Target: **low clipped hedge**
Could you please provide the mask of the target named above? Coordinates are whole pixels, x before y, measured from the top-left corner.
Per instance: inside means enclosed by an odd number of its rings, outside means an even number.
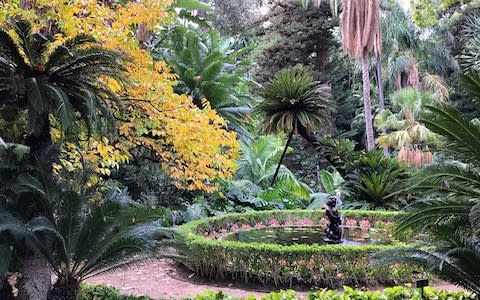
[[[299,220],[306,220],[312,224],[320,224],[324,221],[324,211],[298,210],[267,211],[225,215],[191,222],[179,227],[177,238],[183,246],[179,249],[186,259],[181,262],[201,276],[212,279],[228,278],[245,282],[256,281],[277,286],[292,286],[293,282],[311,286],[336,288],[342,285],[354,285],[394,284],[413,280],[414,271],[411,267],[400,265],[376,267],[371,266],[371,253],[394,247],[408,247],[408,244],[397,241],[387,245],[364,245],[360,246],[342,245],[308,245],[302,244],[287,246],[264,243],[247,243],[217,239],[214,233],[240,230],[244,227],[250,228],[275,222],[281,224],[294,224]],[[357,219],[368,223],[383,235],[388,236],[394,220],[399,217],[399,213],[379,211],[352,211],[342,211],[345,220]]]
[[[344,286],[344,293],[327,289],[315,292],[309,293],[305,299],[308,300],[479,300],[476,296],[471,293],[463,291],[443,291],[427,288],[424,291],[424,297],[422,298],[420,290],[398,286],[378,291],[363,291]],[[234,297],[226,295],[221,292],[206,291],[202,294],[190,298],[187,300],[242,300],[242,298]],[[272,292],[261,297],[260,300],[298,300],[303,299],[296,295],[295,291],[291,290],[286,291]],[[256,296],[247,296],[244,300],[256,300]]]
[[[344,292],[333,291],[328,289],[309,293],[305,300],[478,300],[473,294],[463,291],[443,291],[427,288],[424,290],[424,299],[421,299],[420,290],[397,286],[379,291],[365,291],[344,287]],[[79,300],[154,300],[145,296],[129,296],[121,295],[119,291],[112,287],[82,285]],[[206,291],[196,296],[185,298],[185,300],[256,300],[256,296],[249,296],[244,299],[227,295],[221,292]],[[300,299],[293,290],[268,293],[260,298],[262,300],[298,300]]]

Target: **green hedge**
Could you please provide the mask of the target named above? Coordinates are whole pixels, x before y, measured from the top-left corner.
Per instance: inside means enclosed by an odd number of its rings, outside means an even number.
[[[260,222],[265,223],[272,219],[283,222],[287,220],[293,220],[307,218],[317,224],[324,215],[324,211],[289,210],[285,211],[267,211],[225,215],[191,222],[179,227],[177,239],[182,243],[181,252],[187,259],[181,262],[203,277],[214,279],[227,278],[248,282],[254,280],[266,284],[272,283],[278,286],[288,286],[297,282],[312,286],[336,288],[343,285],[393,284],[412,280],[413,271],[411,267],[397,265],[395,266],[371,268],[371,254],[377,251],[393,247],[407,247],[407,244],[398,242],[388,245],[367,245],[361,246],[339,245],[306,245],[302,244],[289,246],[263,243],[246,243],[235,241],[218,240],[205,236],[214,231],[218,231],[230,227],[235,223],[237,227],[245,224],[252,226]],[[363,219],[369,220],[373,227],[377,226],[389,226],[400,214],[393,212],[363,211],[342,211],[344,218]],[[384,234],[389,235],[388,229],[383,228]]]
[[[352,289],[348,287],[344,287],[345,292],[343,293],[326,289],[308,294],[306,300],[423,300],[418,289],[414,289],[403,287],[399,287],[387,288],[381,291],[361,291],[357,289]],[[82,285],[79,300],[152,300],[151,298],[143,296],[138,297],[134,296],[122,296],[117,289],[111,287]],[[461,291],[456,292],[446,291],[441,291],[425,288],[425,299],[432,300],[479,300],[475,296],[470,293]],[[194,297],[186,298],[186,300],[242,300],[241,298],[233,297],[220,292],[207,291]],[[262,300],[295,300],[300,299],[293,290],[272,292],[260,298]],[[245,300],[256,300],[256,296],[248,296]]]
[[[99,285],[97,286],[82,284],[80,288],[80,292],[77,300],[152,300],[152,298],[145,296],[129,296],[121,295],[119,290],[115,288],[108,286],[103,286]]]

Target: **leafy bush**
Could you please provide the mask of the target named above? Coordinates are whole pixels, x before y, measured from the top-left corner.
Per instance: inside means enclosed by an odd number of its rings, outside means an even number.
[[[78,300],[153,300],[149,297],[145,296],[129,296],[121,295],[118,289],[112,287],[106,286],[101,286],[81,285],[80,291],[79,295]]]
[[[346,181],[344,186],[346,207],[349,208],[375,209],[397,209],[402,206],[402,195],[403,184],[411,175],[411,171],[408,167],[403,165],[395,159],[385,157],[383,153],[379,151],[370,151],[360,156],[360,158],[347,166],[350,172],[346,177]]]
[[[321,157],[326,158],[333,167],[344,177],[348,172],[346,168],[348,163],[358,159],[358,155],[355,151],[355,142],[351,141],[347,139],[339,139],[331,137],[326,137],[320,141],[320,145],[319,150]]]
[[[382,283],[386,284],[411,279],[413,270],[402,266],[371,268],[371,254],[377,251],[390,248],[394,246],[405,246],[401,244],[352,246],[344,245],[309,245],[301,244],[286,246],[276,244],[246,243],[214,239],[222,232],[235,231],[243,225],[250,227],[260,224],[264,225],[268,223],[287,224],[301,220],[307,221],[311,224],[321,224],[324,220],[324,212],[297,210],[269,211],[232,214],[191,222],[180,227],[176,237],[182,245],[179,250],[187,259],[181,262],[202,276],[207,278],[230,277],[237,280],[249,281],[254,280],[264,283],[272,283],[278,286],[285,286],[295,282],[316,286],[337,287],[342,284],[365,284]],[[388,225],[399,214],[391,212],[351,211],[343,211],[344,217],[368,221],[374,227],[385,236],[389,236]]]

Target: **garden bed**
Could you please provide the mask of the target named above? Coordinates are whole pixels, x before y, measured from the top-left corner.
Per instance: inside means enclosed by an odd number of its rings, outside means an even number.
[[[342,211],[347,226],[357,229],[361,234],[369,234],[384,239],[381,244],[363,245],[334,245],[304,244],[286,245],[258,242],[247,242],[225,240],[221,237],[229,234],[257,228],[291,226],[327,226],[323,210],[286,210],[284,211],[268,211],[237,214],[229,214],[218,217],[204,219],[192,222],[179,227],[178,238],[183,246],[180,251],[186,258],[182,263],[203,277],[212,279],[227,278],[245,281],[258,281],[264,284],[272,283],[278,286],[290,286],[295,283],[318,287],[330,287],[335,288],[345,284],[354,286],[363,285],[388,284],[411,281],[414,273],[413,269],[403,265],[371,267],[372,260],[371,256],[374,252],[394,247],[408,247],[406,236],[401,241],[394,239],[390,232],[394,220],[400,213],[371,211]]]

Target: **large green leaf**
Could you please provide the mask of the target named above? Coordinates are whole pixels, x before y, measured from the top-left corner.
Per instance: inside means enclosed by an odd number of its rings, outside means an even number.
[[[210,5],[206,3],[196,0],[177,0],[173,6],[177,8],[180,8],[192,10],[211,11],[212,9]]]

